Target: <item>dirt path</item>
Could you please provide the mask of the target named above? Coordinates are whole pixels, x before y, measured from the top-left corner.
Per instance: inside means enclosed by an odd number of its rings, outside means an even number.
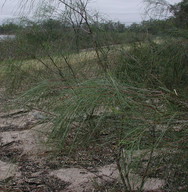
[[[58,166],[56,161],[49,162],[49,158],[48,154],[53,150],[52,146],[45,144],[49,127],[49,123],[41,123],[41,119],[37,117],[42,115],[40,114],[36,115],[38,111],[31,111],[31,112],[20,109],[21,110],[12,111],[8,113],[0,113],[0,133],[1,138],[0,143],[1,150],[0,155],[0,177],[1,191],[34,191],[39,192],[58,191],[90,191],[92,187],[92,182],[89,181],[95,179],[100,175],[102,180],[113,181],[118,176],[117,170],[113,166],[105,167],[94,172],[79,168],[69,168],[51,169]]]
[[[55,177],[50,175],[50,169],[47,165],[46,158],[44,154],[48,152],[51,148],[47,145],[45,145],[46,136],[49,125],[44,123],[41,124],[41,119],[37,117],[37,111],[31,111],[31,112],[20,109],[21,110],[12,111],[8,113],[3,113],[1,110],[0,117],[0,178],[0,191],[42,191],[46,192],[51,191],[60,191],[65,188],[68,184]]]
[[[46,144],[47,137],[49,130],[50,124],[44,121],[44,115],[36,111],[29,111],[22,109],[6,112],[0,106],[0,192],[67,192],[77,192],[104,191],[96,188],[94,190],[94,183],[98,183],[101,185],[112,183],[118,179],[118,172],[115,164],[112,164],[88,170],[75,166],[71,166],[67,168],[63,168],[63,157],[59,159],[52,159],[50,155],[53,150],[53,146]],[[145,187],[146,190],[154,190],[159,188],[164,185],[164,181],[155,179],[151,179],[146,182]],[[133,175],[134,179],[139,183],[139,176]],[[2,97],[0,100],[2,103]]]

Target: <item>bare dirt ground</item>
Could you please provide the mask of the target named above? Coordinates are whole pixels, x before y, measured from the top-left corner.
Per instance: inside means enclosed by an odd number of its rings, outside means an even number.
[[[108,191],[95,186],[110,184],[117,182],[119,175],[115,164],[109,162],[105,165],[98,166],[94,168],[92,167],[87,169],[73,163],[68,166],[61,162],[65,161],[66,157],[51,158],[51,154],[53,154],[54,149],[53,145],[46,144],[46,142],[49,130],[50,124],[42,121],[44,115],[36,111],[28,111],[24,109],[12,110],[6,113],[2,106],[2,102],[8,102],[1,98],[0,99],[0,176],[0,192],[73,192]],[[164,185],[164,181],[162,180],[152,178],[147,180],[144,187],[146,191],[152,191],[160,189]],[[139,175],[132,175],[135,187],[139,184],[140,180]]]

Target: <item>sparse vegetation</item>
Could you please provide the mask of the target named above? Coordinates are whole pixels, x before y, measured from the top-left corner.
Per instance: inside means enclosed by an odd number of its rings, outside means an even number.
[[[39,109],[46,114],[45,121],[50,121],[52,130],[48,140],[56,144],[59,154],[61,154],[62,149],[75,159],[78,154],[87,153],[89,162],[97,153],[100,157],[103,165],[111,163],[116,163],[121,180],[120,184],[115,183],[114,187],[124,191],[144,191],[144,185],[149,177],[165,180],[164,191],[185,191],[188,187],[186,182],[188,174],[188,168],[186,164],[188,151],[187,137],[188,125],[187,113],[188,109],[188,99],[187,95],[188,89],[188,43],[187,34],[188,30],[186,21],[179,22],[182,15],[187,14],[186,8],[187,0],[173,6],[169,9],[174,13],[172,17],[165,20],[153,20],[147,21],[127,27],[119,23],[108,22],[106,23],[100,22],[88,13],[84,1],[58,1],[66,7],[62,20],[47,19],[37,23],[33,22],[20,29],[16,39],[0,42],[2,52],[0,65],[1,69],[0,80],[5,87],[8,96],[18,94],[17,104],[30,109]],[[108,186],[102,186],[95,184],[101,191],[110,190]],[[105,150],[111,162],[105,162],[101,156],[105,156]],[[135,182],[134,174],[139,175],[139,179]],[[11,55],[10,50],[14,51]]]

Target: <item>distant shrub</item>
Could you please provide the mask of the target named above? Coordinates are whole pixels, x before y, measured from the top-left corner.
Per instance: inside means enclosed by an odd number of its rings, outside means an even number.
[[[187,63],[188,57],[187,53],[188,51],[188,43],[185,41],[179,41],[170,39],[172,40],[162,40],[156,43],[155,42],[151,42],[139,44],[135,44],[129,51],[124,52],[124,51],[120,54],[119,59],[119,64],[116,69],[116,75],[120,80],[133,85],[136,85],[155,88],[159,86],[164,86],[170,89],[174,88],[178,88],[182,85],[188,84],[188,67]]]

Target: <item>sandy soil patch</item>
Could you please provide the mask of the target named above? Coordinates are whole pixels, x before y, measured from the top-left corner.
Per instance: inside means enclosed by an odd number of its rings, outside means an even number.
[[[49,174],[51,175],[69,183],[71,184],[63,191],[66,192],[75,192],[92,191],[93,187],[93,184],[96,182],[100,184],[104,184],[108,182],[112,182],[115,180],[119,180],[119,182],[121,182],[119,178],[119,173],[117,169],[115,164],[111,164],[111,165],[104,166],[102,167],[98,167],[94,172],[86,170],[87,169],[71,168],[61,169],[54,171],[53,171]],[[146,191],[151,191],[156,190],[161,188],[165,185],[165,181],[163,180],[158,179],[154,178],[149,178],[151,179],[147,179],[144,185],[143,189]],[[130,174],[130,179],[131,185],[133,190],[136,190],[141,184],[142,178],[138,175],[134,174]]]
[[[0,181],[7,179],[11,177],[15,176],[17,169],[17,165],[12,163],[7,163],[0,160]]]

